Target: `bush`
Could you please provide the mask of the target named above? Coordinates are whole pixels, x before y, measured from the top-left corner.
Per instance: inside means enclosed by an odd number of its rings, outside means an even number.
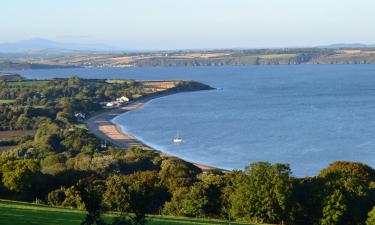
[[[375,225],[375,205],[372,210],[369,212],[367,222],[366,220],[366,225]]]
[[[66,197],[65,190],[64,188],[60,188],[60,189],[55,190],[49,193],[48,196],[48,204],[54,206],[61,206],[63,203]]]

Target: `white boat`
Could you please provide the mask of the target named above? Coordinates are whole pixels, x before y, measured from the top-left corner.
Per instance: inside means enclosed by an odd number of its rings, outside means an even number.
[[[180,135],[176,135],[173,140],[174,143],[181,143],[182,142],[182,138],[180,137],[178,136]]]

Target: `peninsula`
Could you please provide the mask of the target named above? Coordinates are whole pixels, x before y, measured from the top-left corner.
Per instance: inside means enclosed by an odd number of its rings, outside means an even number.
[[[143,82],[147,86],[151,86],[156,92],[131,102],[125,105],[111,109],[106,109],[96,114],[85,121],[85,123],[90,132],[101,139],[106,141],[122,149],[127,149],[133,147],[140,147],[144,150],[151,150],[156,151],[163,157],[170,157],[170,156],[160,151],[149,146],[137,139],[133,136],[124,132],[121,128],[112,122],[112,119],[120,115],[129,111],[135,110],[143,106],[147,102],[153,99],[183,92],[187,92],[209,90],[214,89],[206,85],[197,82],[189,81],[190,82],[182,81],[157,81],[153,82]],[[193,162],[190,162],[204,171],[215,169],[214,167],[209,166]]]

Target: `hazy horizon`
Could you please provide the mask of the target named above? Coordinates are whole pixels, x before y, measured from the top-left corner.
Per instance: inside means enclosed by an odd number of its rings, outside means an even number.
[[[374,44],[375,31],[370,27],[375,21],[375,15],[372,11],[375,7],[375,2],[368,0],[360,0],[355,2],[347,0],[318,1],[276,0],[265,1],[259,0],[248,1],[244,0],[227,1],[223,0],[210,0],[196,1],[182,0],[178,1],[166,0],[145,1],[147,0],[131,1],[109,0],[110,1],[90,0],[56,2],[45,0],[26,1],[2,0],[3,11],[0,15],[0,19],[7,22],[0,25],[2,32],[0,43],[38,38],[42,38],[65,43],[79,43],[92,44],[101,43],[123,49],[136,50],[212,49],[245,48],[273,48],[296,47],[312,47],[337,43],[351,43]]]
[[[26,40],[17,40],[10,42],[6,42],[0,43],[0,52],[4,49],[1,49],[4,45],[11,46],[10,48],[21,48],[18,50],[10,50],[10,52],[20,52],[32,50],[64,49],[69,50],[76,50],[99,51],[107,51],[109,52],[114,51],[141,52],[164,51],[205,51],[236,50],[276,49],[291,48],[289,49],[297,48],[303,48],[338,47],[375,47],[375,44],[369,43],[327,43],[326,45],[314,46],[288,46],[266,47],[232,47],[203,48],[190,48],[160,49],[155,48],[145,49],[128,49],[122,48],[118,46],[108,45],[104,43],[61,42],[41,37],[36,37]],[[57,44],[53,47],[48,46],[49,43]],[[45,47],[37,47],[39,46],[43,46],[43,43],[48,43]]]

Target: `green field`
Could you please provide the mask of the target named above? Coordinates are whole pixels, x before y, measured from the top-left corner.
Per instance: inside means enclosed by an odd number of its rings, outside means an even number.
[[[0,104],[6,104],[13,103],[17,100],[7,99],[0,99]]]
[[[14,87],[18,86],[23,87],[39,87],[44,85],[51,81],[47,80],[24,80],[22,81],[14,81],[8,82],[9,85]]]
[[[18,202],[4,200],[0,200],[0,225],[80,225],[85,215],[84,211],[73,209],[49,207],[49,206]],[[183,224],[187,225],[191,224],[212,225],[225,225],[229,224],[238,225],[246,225],[244,224],[236,223],[218,220],[209,220],[186,218],[181,217],[149,216],[147,225],[172,225]],[[105,214],[104,219],[110,223],[116,215],[114,214]]]

